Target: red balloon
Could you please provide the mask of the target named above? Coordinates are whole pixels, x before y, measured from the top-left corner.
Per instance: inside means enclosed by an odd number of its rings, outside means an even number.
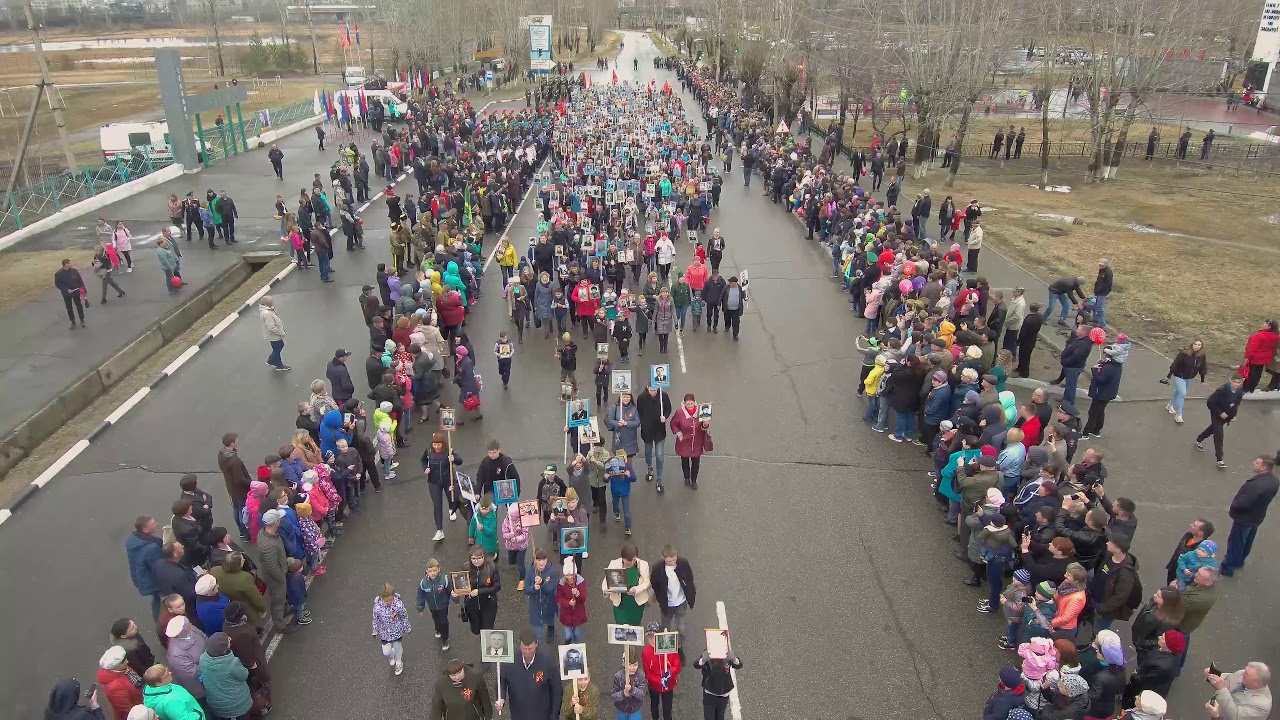
[[[914,275],[916,271],[917,267],[914,263],[905,263],[902,267],[902,271],[904,275],[909,276]]]
[[[175,276],[171,278],[171,285],[176,288],[183,286],[183,281],[179,276]]]

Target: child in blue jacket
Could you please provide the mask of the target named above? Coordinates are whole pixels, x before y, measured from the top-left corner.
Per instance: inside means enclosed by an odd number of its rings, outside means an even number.
[[[633,466],[628,461],[625,449],[618,449],[615,454],[605,465],[605,478],[608,482],[612,501],[613,514],[615,522],[623,521],[625,534],[629,536],[632,534],[632,519],[630,507],[630,484],[636,482],[636,476]]]
[[[442,650],[449,650],[449,612],[451,602],[456,602],[449,576],[441,571],[441,564],[436,558],[430,558],[427,563],[425,573],[419,584],[416,604],[418,612],[422,613],[425,609],[430,609],[437,638],[441,638]]]

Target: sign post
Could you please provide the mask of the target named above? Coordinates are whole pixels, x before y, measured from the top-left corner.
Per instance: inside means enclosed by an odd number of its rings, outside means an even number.
[[[527,17],[530,42],[530,70],[536,74],[545,74],[550,72],[553,66],[552,55],[552,37],[553,17],[549,15],[536,15]]]

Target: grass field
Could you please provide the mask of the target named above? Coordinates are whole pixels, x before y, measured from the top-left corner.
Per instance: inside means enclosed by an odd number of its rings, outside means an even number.
[[[1247,336],[1276,311],[1273,299],[1280,296],[1280,277],[1271,271],[1251,272],[1254,267],[1273,268],[1280,259],[1280,226],[1272,221],[1280,200],[1280,181],[1208,174],[1161,164],[1149,168],[1139,161],[1121,165],[1118,180],[1087,186],[1082,170],[1056,172],[1052,182],[1071,186],[1071,193],[1044,192],[1034,186],[1039,176],[979,161],[967,165],[953,188],[945,188],[941,174],[929,179],[936,202],[949,193],[961,205],[973,196],[993,210],[982,217],[991,244],[1046,281],[1073,274],[1093,278],[1099,258],[1109,258],[1116,270],[1116,291],[1108,308],[1109,323],[1170,354],[1197,337],[1204,341],[1220,372],[1233,368]],[[1040,217],[1036,213],[1078,217],[1084,225]]]

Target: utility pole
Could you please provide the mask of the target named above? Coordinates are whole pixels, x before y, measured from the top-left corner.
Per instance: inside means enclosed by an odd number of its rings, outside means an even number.
[[[307,17],[313,56],[313,74],[318,75],[320,74],[315,32],[312,17],[312,8],[311,1],[307,0],[306,5]]]
[[[773,65],[773,115],[776,122],[780,117],[780,84],[782,62],[775,54],[772,59]],[[778,0],[775,9],[775,19],[777,26],[776,48],[781,50],[783,59],[787,49],[783,43],[783,15],[782,0]]]
[[[215,47],[219,69],[219,77],[225,77],[225,69],[220,32],[219,23],[217,13],[216,0],[208,0],[209,19],[214,33],[214,39]]]
[[[56,91],[43,50],[39,24],[37,23],[31,3],[27,0],[24,4],[24,10],[32,37],[34,51],[41,75],[25,125],[6,190],[6,195],[14,189],[29,143],[39,109],[39,102],[41,95],[47,93],[51,109],[70,173],[75,173],[79,170],[77,161],[71,149],[64,116],[65,104],[60,92]]]

